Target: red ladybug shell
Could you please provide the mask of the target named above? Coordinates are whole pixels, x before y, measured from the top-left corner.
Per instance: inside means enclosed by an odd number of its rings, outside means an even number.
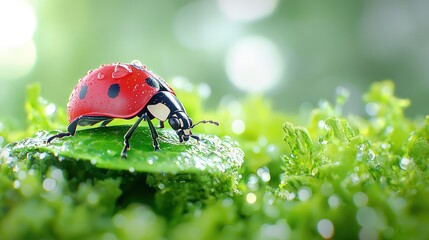
[[[125,119],[135,117],[138,113],[142,111],[152,97],[162,88],[174,94],[174,91],[160,78],[147,70],[145,66],[140,65],[122,64],[112,64],[108,65],[103,65],[99,68],[88,72],[86,76],[80,80],[70,95],[68,106],[68,119],[70,123],[80,116],[103,116],[113,118],[121,118]]]

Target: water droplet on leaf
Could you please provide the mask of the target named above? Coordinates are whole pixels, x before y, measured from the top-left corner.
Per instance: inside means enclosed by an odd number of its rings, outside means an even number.
[[[405,157],[404,157],[400,160],[400,164],[399,164],[401,168],[401,169],[406,170],[407,170],[408,166],[410,162],[410,159]]]

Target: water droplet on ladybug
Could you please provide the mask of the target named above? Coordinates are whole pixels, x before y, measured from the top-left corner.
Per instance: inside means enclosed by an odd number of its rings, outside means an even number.
[[[131,63],[132,66],[139,69],[146,69],[146,66],[142,64],[139,60],[133,60]]]
[[[104,73],[100,72],[99,72],[97,76],[97,79],[102,80],[104,77]]]
[[[114,71],[112,74],[112,78],[122,78],[132,73],[132,69],[128,66],[123,64],[119,64],[115,66]]]
[[[87,75],[91,74],[93,71],[94,70],[89,70],[87,73]]]

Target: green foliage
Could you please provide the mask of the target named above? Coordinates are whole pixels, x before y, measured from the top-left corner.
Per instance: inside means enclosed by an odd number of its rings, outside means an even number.
[[[328,216],[335,227],[335,236],[351,236],[393,238],[404,237],[416,239],[427,237],[429,233],[425,226],[429,221],[426,213],[429,209],[429,205],[425,203],[429,195],[429,191],[425,185],[429,181],[427,168],[429,155],[428,148],[428,122],[418,127],[404,116],[403,109],[409,105],[408,101],[394,97],[392,81],[375,83],[363,98],[369,108],[370,119],[366,120],[355,116],[345,117],[331,110],[336,108],[327,104],[314,111],[308,127],[312,133],[310,139],[306,128],[288,123],[284,124],[285,140],[292,150],[283,157],[285,171],[277,192],[278,196],[290,200],[297,198],[313,208],[321,211],[317,216]],[[358,221],[341,228],[343,222],[353,218]],[[308,194],[315,195],[307,199]]]
[[[241,100],[231,100],[212,112],[203,111],[197,92],[177,88],[177,94],[190,106],[189,113],[194,120],[211,119],[221,122],[221,127],[206,126],[199,129],[202,133],[215,133],[203,135],[200,145],[193,142],[179,145],[174,132],[167,130],[160,131],[161,152],[153,152],[149,132],[145,126],[139,127],[131,141],[132,148],[126,161],[118,156],[122,147],[122,135],[128,128],[122,120],[110,127],[79,130],[75,136],[54,141],[50,146],[42,141],[56,129],[64,128],[65,117],[59,112],[47,117],[45,107],[50,104],[34,94],[27,105],[30,121],[35,123],[25,134],[33,137],[11,143],[2,150],[0,161],[0,238],[9,239],[43,238],[182,239],[310,239],[318,238],[355,239],[425,239],[429,237],[428,224],[429,172],[429,118],[410,120],[403,114],[410,101],[394,97],[393,82],[383,81],[372,85],[364,97],[368,118],[356,116],[344,116],[342,112],[349,93],[341,90],[334,105],[324,101],[303,120],[274,111],[268,102],[259,97],[251,97]],[[233,124],[238,119],[246,125],[243,133],[234,132]],[[245,153],[245,162],[236,142],[226,135],[233,136]]]

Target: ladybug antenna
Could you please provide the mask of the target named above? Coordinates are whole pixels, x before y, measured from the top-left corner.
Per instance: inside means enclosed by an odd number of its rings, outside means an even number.
[[[190,127],[193,128],[199,124],[201,123],[205,124],[208,123],[213,124],[217,126],[219,126],[219,123],[215,121],[209,120],[202,120],[200,121]]]

